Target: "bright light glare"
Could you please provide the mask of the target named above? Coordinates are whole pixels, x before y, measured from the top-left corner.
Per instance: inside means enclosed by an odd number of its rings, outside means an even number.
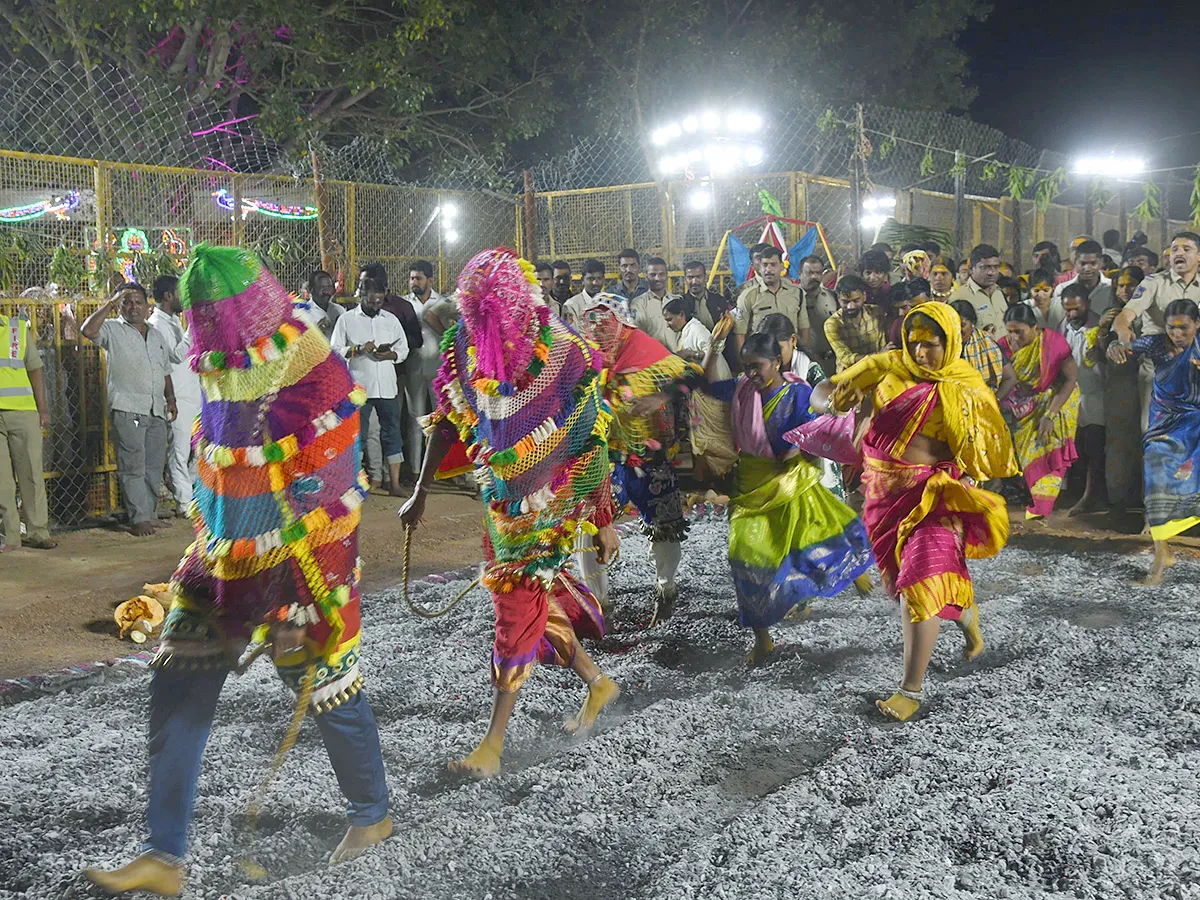
[[[711,206],[712,200],[711,192],[706,188],[701,188],[691,192],[688,199],[689,207],[695,211],[702,211],[707,209]]]
[[[896,198],[887,196],[876,197],[872,196],[864,200],[863,207],[866,210],[875,210],[894,209],[896,205]]]
[[[1095,176],[1122,177],[1144,173],[1146,165],[1144,160],[1137,158],[1130,158],[1124,159],[1111,156],[1107,157],[1086,157],[1078,159],[1073,166],[1076,174]]]
[[[651,141],[655,146],[660,146],[666,143],[668,139],[668,136],[665,128],[659,128],[651,133]]]
[[[704,157],[714,174],[732,171],[739,163],[734,149],[718,144],[712,144],[705,148]]]
[[[453,229],[447,229],[443,235],[445,242],[452,245],[457,243],[459,239],[459,233]]]
[[[693,115],[689,115],[683,119],[681,124],[684,132],[689,133],[694,133],[699,129],[700,123],[697,117]]]
[[[679,171],[683,168],[678,157],[672,156],[666,156],[661,158],[658,165],[659,169],[662,174],[672,174]]]
[[[762,163],[765,155],[763,149],[756,145],[751,145],[745,149],[743,156],[745,164],[751,166],[756,166]]]
[[[443,202],[439,209],[440,214],[444,220],[452,220],[458,213],[457,206],[451,202]]]
[[[731,112],[726,118],[726,126],[729,131],[751,134],[760,131],[763,125],[763,119],[755,112]]]
[[[883,225],[887,219],[886,215],[877,214],[872,214],[864,215],[861,220],[861,224],[863,228],[871,230],[876,229]]]
[[[721,123],[721,116],[715,111],[709,110],[702,113],[701,121],[704,128],[708,130],[715,130],[719,128]]]

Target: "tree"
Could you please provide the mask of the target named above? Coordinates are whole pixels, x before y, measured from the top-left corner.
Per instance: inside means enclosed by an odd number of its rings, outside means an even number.
[[[538,56],[509,52],[534,27],[532,19],[513,23],[469,0],[381,0],[377,3],[348,0],[154,0],[125,4],[96,3],[92,0],[18,0],[2,5],[0,22],[9,26],[2,48],[12,57],[59,77],[81,71],[86,95],[77,102],[111,110],[106,88],[118,71],[123,84],[138,84],[130,103],[148,120],[174,127],[179,144],[196,135],[175,117],[195,115],[197,110],[226,110],[223,133],[241,135],[260,130],[286,150],[302,149],[313,136],[337,142],[364,135],[388,140],[402,165],[419,161],[428,166],[439,156],[496,155],[512,139],[535,134],[544,124],[537,101],[550,82]],[[129,158],[136,158],[136,144],[145,135],[129,134],[122,139]],[[160,116],[152,117],[155,105],[164,107]],[[89,127],[104,130],[104,122],[93,122]],[[220,161],[238,167],[240,160]]]
[[[566,0],[508,0],[504,4],[469,0],[149,0],[113,4],[87,0],[8,0],[0,5],[0,52],[69,89],[75,77],[86,99],[47,90],[27,98],[24,105],[40,115],[32,128],[6,126],[0,97],[0,138],[42,131],[60,142],[58,153],[86,138],[126,160],[196,164],[201,157],[242,170],[261,164],[256,136],[263,133],[286,151],[300,151],[315,137],[338,146],[364,136],[386,143],[393,167],[413,177],[468,159],[495,167],[516,141],[524,156],[560,152],[566,137],[616,133],[643,142],[654,121],[700,103],[751,103],[767,108],[860,101],[940,110],[966,106],[973,96],[955,40],[967,24],[988,14],[988,0],[899,0],[888,5],[860,0]]]
[[[769,108],[862,102],[941,111],[968,106],[975,94],[967,79],[967,58],[954,44],[964,27],[991,12],[987,0],[908,0],[887,4],[858,0],[663,0],[653,3],[614,0],[600,4],[581,0],[561,6],[553,27],[572,35],[578,48],[558,93],[561,104],[587,110],[586,123],[601,133],[618,132],[643,140],[655,120],[704,103],[747,103]]]

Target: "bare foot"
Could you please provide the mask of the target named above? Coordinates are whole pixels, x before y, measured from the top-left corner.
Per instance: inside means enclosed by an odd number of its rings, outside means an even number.
[[[1176,563],[1176,559],[1169,547],[1164,542],[1156,545],[1154,559],[1145,582],[1145,586],[1159,586],[1163,581],[1165,569],[1172,567]]]
[[[966,643],[964,651],[964,655],[967,660],[972,660],[979,656],[986,647],[980,629],[978,607],[973,607],[964,612],[957,623],[964,636]]]
[[[108,871],[91,868],[85,869],[83,874],[86,879],[110,894],[144,891],[163,896],[174,897],[181,893],[183,886],[183,866],[171,865],[151,853],[144,853],[120,868]]]
[[[7,543],[0,543],[0,554],[11,552],[17,548],[15,546]]]
[[[467,757],[462,760],[449,763],[450,771],[482,780],[496,776],[500,770],[500,758],[503,745],[502,741],[493,742],[487,736]]]
[[[859,594],[864,597],[869,596],[872,590],[872,583],[870,577],[866,572],[854,579],[854,585]]]
[[[569,718],[564,725],[564,729],[567,733],[577,736],[583,736],[590,730],[601,710],[619,696],[620,692],[619,686],[606,675],[601,674],[588,688],[587,696],[578,714]]]
[[[154,534],[156,530],[155,525],[150,522],[141,522],[130,527],[130,534],[136,537],[146,537]]]
[[[1068,516],[1073,518],[1078,516],[1092,513],[1102,509],[1101,504],[1093,498],[1085,496],[1078,501],[1068,512]]]
[[[876,707],[883,714],[898,721],[906,721],[919,710],[920,700],[906,695],[898,691],[886,700],[876,700]]]
[[[673,615],[678,598],[678,589],[676,585],[671,585],[656,587],[654,592],[652,616],[648,627],[652,628],[668,619]]]
[[[388,816],[379,822],[369,826],[350,826],[342,840],[331,856],[329,862],[331,866],[346,862],[362,854],[371,847],[380,843],[391,835],[393,828],[392,818]]]
[[[784,621],[795,622],[805,621],[810,617],[812,609],[811,603],[802,606],[798,604],[790,609],[784,617]]]
[[[768,632],[764,630],[761,634],[756,632],[755,643],[747,658],[747,664],[753,667],[762,664],[770,654],[774,651],[775,647],[774,643]]]

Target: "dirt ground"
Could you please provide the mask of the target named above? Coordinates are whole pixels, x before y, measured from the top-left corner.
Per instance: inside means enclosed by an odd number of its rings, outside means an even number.
[[[176,520],[152,537],[136,539],[116,527],[87,529],[58,534],[59,548],[52,552],[19,549],[0,558],[0,679],[26,676],[130,654],[139,648],[118,639],[111,613],[119,603],[140,593],[143,583],[166,581],[190,539],[190,526],[185,520]],[[412,547],[412,578],[474,564],[480,560],[480,504],[458,487],[436,486],[428,506],[427,521]],[[1140,515],[1118,520],[1103,513],[1072,519],[1061,511],[1043,523],[1024,523],[1020,507],[1009,510],[1013,523],[1011,544],[1023,549],[1072,553],[1091,551],[1137,554],[1149,548],[1150,538],[1141,535]],[[404,500],[374,492],[364,507],[359,549],[364,562],[364,594],[399,585],[402,575],[402,532],[395,514]],[[1200,557],[1200,539],[1184,538],[1179,541],[1184,559]]]
[[[24,676],[130,654],[139,648],[119,640],[112,614],[118,604],[140,593],[143,583],[167,581],[192,537],[189,522],[177,518],[153,536],[136,539],[117,526],[56,533],[59,546],[55,551],[17,550],[0,556],[0,679]],[[481,504],[460,489],[440,485],[434,488],[427,509],[427,521],[412,545],[412,577],[449,570],[479,561]],[[398,585],[402,579],[403,533],[395,514],[404,500],[374,491],[364,507],[359,550],[364,563],[364,593]]]

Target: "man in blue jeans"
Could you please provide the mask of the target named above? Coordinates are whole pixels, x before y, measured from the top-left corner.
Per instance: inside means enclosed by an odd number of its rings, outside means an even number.
[[[400,489],[400,468],[404,459],[400,413],[399,388],[395,365],[408,358],[409,348],[404,329],[398,318],[382,308],[387,288],[375,279],[368,278],[363,281],[360,305],[341,316],[334,327],[330,342],[334,351],[347,359],[351,374],[367,393],[367,402],[361,413],[362,441],[364,458],[368,452],[370,414],[373,410],[378,416],[383,457],[390,474],[390,496],[402,496]]]
[[[179,298],[187,316],[202,393],[195,494],[190,512],[197,535],[171,579],[172,599],[150,683],[148,840],[135,860],[113,871],[86,870],[85,877],[110,893],[144,890],[163,896],[178,896],[183,886],[185,856],[201,762],[222,685],[251,640],[268,640],[278,673],[316,725],[347,803],[348,829],[330,863],[351,859],[390,836],[389,799],[376,720],[362,691],[357,528],[367,485],[361,473],[358,411],[365,398],[339,355],[332,352],[310,311],[298,307],[250,251],[201,245],[179,282]]]

